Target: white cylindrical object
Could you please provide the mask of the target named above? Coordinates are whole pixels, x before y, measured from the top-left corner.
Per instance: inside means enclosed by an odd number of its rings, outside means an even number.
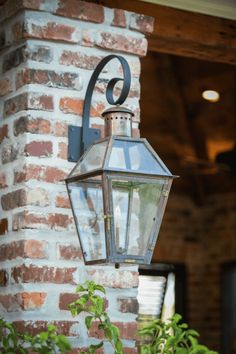
[[[137,297],[139,305],[139,315],[151,315],[156,317],[160,316],[163,299],[166,280],[166,278],[162,276],[152,276],[141,275],[139,278],[138,297]]]

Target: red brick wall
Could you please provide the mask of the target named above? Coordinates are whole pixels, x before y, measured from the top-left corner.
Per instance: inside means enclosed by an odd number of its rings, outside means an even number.
[[[206,197],[203,206],[197,206],[189,197],[177,195],[172,191],[164,217],[159,239],[155,251],[154,260],[157,262],[163,262],[182,263],[186,265],[187,275],[187,317],[191,326],[199,331],[201,335],[201,341],[210,347],[220,351],[220,345],[222,333],[221,310],[222,303],[221,284],[221,266],[228,262],[236,261],[236,241],[235,237],[236,223],[235,213],[236,207],[236,197],[235,193],[225,194],[218,194]]]
[[[144,33],[152,31],[152,19],[120,10],[109,9],[97,4],[71,0],[40,0],[34,1],[22,0],[12,1],[8,0],[0,9],[0,21],[2,25],[0,32],[2,50],[0,55],[1,73],[0,86],[1,108],[0,131],[1,150],[0,195],[1,202],[0,209],[0,260],[1,264],[0,279],[1,293],[0,297],[1,311],[7,320],[16,321],[20,329],[34,326],[34,330],[44,328],[47,321],[54,321],[62,332],[74,336],[79,334],[78,345],[88,345],[86,330],[77,320],[72,318],[66,308],[66,303],[70,302],[77,283],[92,279],[106,286],[108,295],[108,308],[112,318],[119,326],[128,347],[134,347],[135,314],[125,311],[121,305],[122,300],[135,298],[138,284],[137,267],[127,267],[116,270],[112,267],[84,267],[72,217],[63,180],[74,165],[67,161],[67,129],[69,124],[81,125],[81,115],[85,91],[92,72],[100,59],[112,52],[123,54],[130,64],[132,75],[132,88],[127,103],[135,112],[134,132],[138,135],[139,109],[139,94],[140,56],[146,55],[147,43]],[[91,112],[91,125],[102,127],[103,123],[100,114],[106,105],[104,91],[107,78],[122,74],[118,62],[109,64],[102,74],[93,96],[93,106]],[[96,334],[90,332],[90,337]]]

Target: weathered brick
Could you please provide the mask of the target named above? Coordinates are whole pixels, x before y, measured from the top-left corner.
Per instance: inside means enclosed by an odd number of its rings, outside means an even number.
[[[35,180],[39,180],[41,177],[42,172],[43,174],[43,167],[39,165],[34,165],[30,164],[28,165],[24,165],[22,169],[20,170],[15,170],[14,173],[14,184],[24,182],[22,181]]]
[[[24,24],[22,21],[18,21],[14,23],[11,28],[11,33],[12,39],[13,41],[17,41],[23,39],[25,35],[25,31]]]
[[[16,83],[16,88],[19,88],[25,85],[30,84],[41,84],[49,87],[62,88],[67,88],[77,90],[81,90],[82,87],[80,75],[76,73],[66,72],[56,72],[52,70],[43,70],[26,68],[17,74]]]
[[[53,151],[53,146],[51,141],[33,141],[25,145],[25,154],[28,156],[47,157],[52,155]]]
[[[115,326],[116,325],[119,328],[121,337],[122,339],[133,340],[137,339],[137,322],[135,321],[133,322],[113,322]]]
[[[16,170],[14,173],[14,184],[23,182],[21,181],[36,180],[40,180],[51,183],[63,183],[60,181],[62,181],[66,178],[67,174],[66,172],[56,167],[37,165],[30,164],[28,165],[24,165],[22,169],[23,170]]]
[[[38,45],[34,45],[36,46],[31,46],[26,48],[26,55],[27,59],[34,61],[46,63],[51,63],[53,56],[52,50],[50,47],[46,46]]]
[[[132,77],[135,77],[139,79],[141,72],[141,67],[140,58],[137,57],[131,60],[129,60],[129,64],[132,75]],[[123,74],[123,70],[121,65],[120,64],[118,71],[121,75]]]
[[[113,12],[114,10],[114,15],[112,23],[112,27],[113,26],[125,28],[127,24],[126,21],[125,11],[121,9],[114,9]]]
[[[7,187],[6,176],[7,175],[3,172],[0,172],[0,189]]]
[[[4,73],[12,68],[19,66],[21,63],[25,62],[27,58],[25,52],[26,48],[27,47],[23,46],[19,48],[18,48],[3,56],[3,62],[2,69]]]
[[[53,167],[47,166],[49,167],[45,167],[45,168],[42,175],[41,179],[47,182],[54,183],[59,182],[63,180],[67,177],[67,173],[65,171],[58,169],[60,168]]]
[[[152,33],[154,28],[154,17],[146,16],[148,15],[136,14],[134,12],[131,16],[130,21],[130,28],[144,33]]]
[[[64,50],[61,55],[59,59],[60,64],[71,66],[71,65],[77,67],[90,70],[94,70],[100,61],[101,61],[102,57],[97,56],[93,55],[87,55],[80,52],[79,51],[75,52],[67,50]]]
[[[16,311],[20,308],[19,307],[14,295],[10,294],[0,294],[0,303],[3,308],[8,312]]]
[[[68,144],[63,142],[60,142],[58,145],[58,153],[57,157],[59,157],[59,158],[67,160],[68,154]]]
[[[22,133],[29,132],[32,134],[47,134],[51,133],[52,129],[52,125],[50,121],[42,118],[33,118],[29,116],[23,116],[14,121],[14,135],[17,136]]]
[[[146,38],[140,38],[128,36],[126,36],[119,34],[107,32],[101,32],[96,40],[96,45],[102,48],[107,49],[114,51],[118,51],[130,53],[135,54],[139,56],[143,56],[146,55],[147,49],[147,42]]]
[[[0,285],[1,287],[9,285],[8,284],[8,274],[6,270],[4,269],[0,269]]]
[[[29,46],[24,45],[24,46],[18,48],[3,56],[3,67],[2,65],[3,72],[5,72],[13,68],[18,66],[23,63],[27,60],[37,61],[40,62],[49,63],[51,62],[53,58],[52,51],[50,47],[37,45],[28,47]]]
[[[0,235],[5,235],[7,233],[8,229],[8,219],[6,218],[2,218],[4,219],[0,219]]]
[[[63,208],[70,208],[70,202],[67,194],[65,193],[60,193],[60,194],[56,196],[56,198],[55,203],[56,207]]]
[[[84,101],[81,99],[68,97],[64,97],[60,99],[60,101],[59,106],[61,111],[62,111],[65,113],[73,113],[79,115],[81,115],[83,111],[83,107]]]
[[[137,314],[138,312],[138,302],[136,298],[132,297],[120,297],[117,299],[118,307],[119,311],[123,313],[130,313]]]
[[[5,101],[4,106],[4,115],[7,117],[20,111],[29,109],[38,110],[53,111],[54,108],[53,103],[53,97],[49,95],[40,94],[40,93],[31,92],[29,93],[24,93],[16,96]]]
[[[100,284],[106,287],[119,288],[128,288],[137,287],[138,285],[138,272],[132,271],[118,270],[115,272],[112,270],[94,269],[88,269],[87,272],[88,276],[92,276],[91,277],[95,282]]]
[[[14,296],[17,298],[17,302],[18,302],[20,306],[23,311],[34,310],[39,309],[44,305],[47,295],[47,293],[43,292],[21,292],[23,293],[18,293]]]
[[[83,111],[84,100],[76,98],[66,97],[64,97],[60,99],[60,110],[64,112],[65,113],[71,113],[79,115],[81,115]],[[104,111],[105,107],[104,103],[99,103],[95,106],[92,106],[90,112],[90,116],[93,117],[98,117],[102,115],[100,114]]]
[[[9,125],[5,124],[0,128],[0,144],[2,143],[4,139],[8,137],[8,126]]]
[[[24,258],[28,258],[35,259],[33,258],[39,259],[43,259],[48,258],[48,244],[46,241],[32,240],[24,240],[23,242],[22,240],[24,247]]]
[[[51,229],[60,230],[66,230],[73,225],[74,225],[73,218],[67,215],[58,213],[45,215],[25,211],[15,214],[13,217],[13,230],[16,231],[22,229],[28,229],[26,228],[35,229],[40,229],[47,230]]]
[[[14,324],[17,330],[21,333],[29,333],[35,336],[36,335],[41,332],[47,330],[47,326],[48,324],[52,324],[57,327],[57,333],[69,336],[77,336],[78,334],[74,327],[78,325],[78,321],[29,321],[25,321],[21,320],[23,321],[14,321]]]
[[[120,331],[120,335],[121,339],[134,340],[136,337],[137,339],[137,322],[114,322],[112,323],[118,327]],[[104,334],[102,330],[98,329],[98,326],[99,322],[93,322],[93,323],[90,330],[89,331],[89,337],[99,338],[100,339],[105,339]]]
[[[29,93],[28,98],[28,109],[41,110],[50,111],[54,111],[53,98],[51,95],[44,95],[37,93]]]
[[[11,92],[12,92],[12,85],[10,80],[6,78],[5,79],[1,79],[0,82],[0,97],[1,97]]]
[[[5,116],[9,116],[19,111],[28,109],[27,108],[28,93],[24,93],[19,95],[18,95],[5,101],[4,106],[4,114]]]
[[[74,274],[77,269],[76,267],[64,268],[51,267],[47,266],[42,266],[42,267],[30,264],[29,266],[23,265],[17,266],[12,269],[12,277],[16,283],[32,283],[30,282],[38,283],[36,282],[43,283],[68,284],[76,285],[73,277]]]
[[[5,164],[11,162],[15,160],[22,154],[21,150],[20,150],[18,145],[15,146],[15,145],[8,144],[3,146],[1,155],[2,157],[2,163]]]
[[[40,8],[35,6],[40,3],[42,2],[39,0],[31,0],[33,1],[27,0],[16,0],[12,1],[6,0],[0,0],[0,3],[4,5],[5,3],[5,6],[2,6],[1,11],[1,21],[2,21],[9,18],[14,16],[19,10],[22,10],[27,8],[32,9],[38,9]]]
[[[62,137],[67,137],[68,135],[68,123],[59,122],[55,122],[53,128],[53,132],[55,136]]]
[[[27,204],[32,205],[43,207],[47,206],[50,204],[48,196],[48,192],[45,189],[38,187],[35,188],[30,190],[27,190]]]
[[[0,260],[1,262],[10,259],[8,260],[14,259],[17,257],[22,257],[22,256],[24,252],[24,246],[22,242],[21,241],[19,242],[12,242],[8,244],[4,244],[0,246]]]
[[[48,258],[47,251],[47,242],[43,241],[31,240],[22,240],[18,241],[14,241],[10,243],[1,245],[0,248],[0,261],[2,261],[14,259],[18,257],[36,259],[44,259]]]
[[[60,244],[58,245],[59,259],[68,260],[79,260],[83,259],[82,253],[80,248],[79,246],[69,245],[68,244],[66,245]]]
[[[81,45],[87,47],[93,47],[95,43],[95,39],[96,35],[95,36],[95,31],[90,29],[84,29],[83,28],[82,33]]]
[[[8,193],[4,195],[2,195],[1,199],[1,203],[3,210],[9,210],[22,206],[26,205],[26,192],[24,189],[20,189],[13,192]]]
[[[56,213],[54,214],[49,214],[48,218],[48,222],[51,228],[54,229],[58,230],[63,229],[67,229],[67,227],[73,223],[73,218],[65,214]]]
[[[39,24],[38,19],[35,23],[33,19],[27,19],[24,24],[24,30],[23,37],[32,38],[44,39],[74,43],[79,43],[81,34],[79,29],[74,26],[67,25],[51,21],[47,22],[42,18],[41,21],[42,24]]]
[[[61,310],[65,310],[69,311],[68,305],[73,302],[77,300],[79,297],[79,295],[74,293],[61,293],[59,299],[59,309]]]
[[[14,231],[16,231],[22,229],[29,229],[27,228],[34,229],[48,229],[51,227],[48,225],[48,221],[46,216],[42,216],[41,214],[32,213],[25,211],[18,213],[13,216],[13,224],[12,226]]]
[[[56,14],[67,17],[72,18],[98,23],[102,23],[104,20],[104,8],[102,5],[93,3],[86,2],[78,0],[60,0],[58,10],[57,8]]]

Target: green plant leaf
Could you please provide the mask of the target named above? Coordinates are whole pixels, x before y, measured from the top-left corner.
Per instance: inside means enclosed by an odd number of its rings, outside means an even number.
[[[94,316],[86,316],[85,321],[85,323],[88,331],[91,327],[91,325],[94,318],[92,317]]]
[[[83,287],[85,286],[81,284],[77,286],[76,289],[76,293],[79,293],[87,290],[87,288]]]
[[[102,286],[98,284],[95,285],[95,290],[97,290],[103,293],[104,295],[106,293],[105,288]]]
[[[200,336],[198,332],[196,330],[190,329],[187,331],[187,334],[192,336],[195,337],[199,337]]]
[[[95,344],[91,344],[88,349],[88,353],[90,354],[94,354],[97,349],[102,348],[103,344],[103,341],[99,342],[101,343]]]
[[[115,343],[115,347],[117,352],[122,353],[123,348],[123,344],[122,344],[121,340],[117,339]]]

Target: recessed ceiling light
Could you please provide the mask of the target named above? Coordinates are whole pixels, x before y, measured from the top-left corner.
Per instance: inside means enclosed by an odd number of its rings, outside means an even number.
[[[211,102],[215,102],[219,101],[220,95],[217,91],[213,90],[204,90],[202,93],[202,95],[203,99],[204,99]]]

